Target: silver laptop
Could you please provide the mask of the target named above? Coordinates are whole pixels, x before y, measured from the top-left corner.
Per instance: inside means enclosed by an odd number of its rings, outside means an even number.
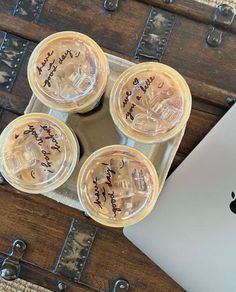
[[[236,180],[236,106],[235,104],[168,179],[153,212],[143,221],[133,226],[124,229],[124,234],[140,249],[185,289],[190,292],[236,292],[236,286]]]

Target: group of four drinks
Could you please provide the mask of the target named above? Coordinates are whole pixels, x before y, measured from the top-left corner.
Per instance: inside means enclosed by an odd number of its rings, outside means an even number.
[[[142,143],[162,143],[178,134],[185,126],[191,112],[191,94],[187,84],[181,75],[176,71],[167,65],[151,62],[134,65],[122,73],[116,81],[111,91],[110,98],[110,113],[119,133],[135,141]],[[141,152],[125,145],[112,145],[100,149],[91,154],[83,164],[78,175],[77,188],[79,199],[83,207],[92,218],[101,223],[109,226],[120,227],[136,223],[145,217],[151,211],[155,204],[159,193],[159,184],[158,175],[151,161]],[[33,51],[28,64],[28,78],[30,86],[35,96],[49,108],[64,112],[83,114],[92,110],[98,105],[103,94],[109,77],[109,66],[106,56],[96,42],[87,36],[76,32],[61,32],[52,35],[43,40]],[[79,144],[77,138],[64,122],[49,114],[31,113],[20,117],[11,122],[4,130],[0,137],[0,152],[1,160],[0,171],[7,181],[17,189],[30,193],[41,193],[48,192],[57,188],[66,182],[74,170],[79,158]]]

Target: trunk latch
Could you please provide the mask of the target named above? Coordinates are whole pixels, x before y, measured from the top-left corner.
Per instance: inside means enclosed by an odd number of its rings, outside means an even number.
[[[218,5],[215,11],[212,22],[211,26],[209,27],[208,34],[206,39],[207,43],[209,46],[216,47],[220,45],[222,41],[223,31],[229,27],[232,23],[234,18],[235,12],[233,7],[229,5],[225,4],[220,4],[222,5]]]
[[[12,246],[12,250],[9,256],[1,262],[0,263],[0,276],[4,279],[8,281],[11,281],[17,279],[19,275],[20,271],[20,261],[22,258],[26,249],[26,244],[21,240],[15,240]]]

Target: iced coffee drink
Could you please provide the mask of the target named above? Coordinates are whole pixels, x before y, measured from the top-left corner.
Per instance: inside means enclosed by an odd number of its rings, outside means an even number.
[[[87,213],[95,220],[104,225],[115,227],[121,227],[133,224],[141,220],[150,213],[157,199],[159,191],[159,183],[157,174],[155,168],[147,157],[136,149],[122,145],[112,145],[100,149],[95,152],[86,160],[81,169],[78,178],[77,188],[80,201]]]
[[[183,129],[189,117],[191,109],[191,94],[188,86],[186,82],[180,74],[172,68],[163,64],[151,62],[147,63],[141,63],[133,66],[124,72],[115,83],[110,96],[110,111],[114,122],[119,130],[125,135],[134,140],[144,143],[153,143],[165,141],[173,137]]]
[[[77,140],[72,132],[65,123],[54,117],[47,114],[37,113],[33,113],[22,116],[14,120],[5,128],[0,137],[0,155],[1,157],[0,172],[9,183],[17,189],[29,193],[44,193],[55,189],[61,185],[69,178],[73,171],[77,162],[79,147]]]
[[[86,112],[92,109],[98,104],[106,86],[109,69],[106,57],[102,50],[97,43],[87,36],[77,32],[66,31],[53,34],[43,40],[34,50],[30,58],[28,65],[28,79],[32,90],[36,97],[38,97],[42,103],[49,107],[60,111],[69,112]]]

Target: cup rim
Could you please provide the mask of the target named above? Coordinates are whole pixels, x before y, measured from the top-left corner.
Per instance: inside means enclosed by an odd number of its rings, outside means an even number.
[[[27,68],[27,75],[30,87],[36,97],[44,104],[49,108],[53,108],[59,111],[68,112],[84,112],[89,107],[96,103],[101,97],[105,89],[107,83],[109,71],[109,66],[107,58],[105,54],[101,48],[93,39],[86,35],[82,33],[74,31],[60,31],[62,32],[57,32],[50,35],[42,40],[35,48],[30,56]],[[100,61],[101,64],[104,64],[105,72],[101,84],[98,88],[95,93],[90,93],[90,98],[81,105],[80,105],[75,102],[69,102],[61,103],[48,99],[45,96],[40,88],[38,88],[37,83],[33,77],[31,73],[36,60],[38,56],[40,50],[45,47],[46,48],[49,42],[68,36],[68,35],[72,35],[81,39],[86,39],[87,43],[97,52],[97,57]]]
[[[187,83],[183,77],[178,71],[171,67],[162,63],[152,62],[145,62],[143,63],[135,64],[123,72],[118,78],[115,82],[111,90],[109,108],[110,106],[110,112],[114,123],[118,129],[122,133],[129,138],[138,142],[149,144],[155,143],[159,143],[164,142],[172,138],[176,135],[185,127],[190,115],[192,106],[192,100],[191,93],[189,87]],[[164,69],[176,78],[177,78],[178,83],[182,83],[184,92],[184,97],[186,100],[186,107],[183,115],[179,123],[173,128],[167,132],[163,134],[159,134],[152,136],[143,135],[137,131],[131,130],[129,126],[124,124],[122,119],[117,113],[117,100],[119,96],[117,92],[120,88],[122,83],[127,77],[133,73],[138,73],[149,67],[154,65],[157,69]]]
[[[103,147],[97,150],[90,155],[84,162],[79,172],[77,180],[77,192],[79,200],[83,208],[88,214],[92,219],[101,224],[111,227],[124,227],[132,225],[137,223],[143,219],[152,211],[159,196],[159,178],[156,170],[154,166],[150,160],[140,151],[136,149],[126,145],[114,144],[116,145],[111,145]],[[99,216],[95,216],[86,206],[86,201],[82,198],[86,195],[80,191],[82,182],[83,181],[83,177],[88,167],[95,157],[104,153],[111,150],[117,149],[119,151],[130,151],[135,152],[135,155],[140,157],[140,160],[145,161],[145,164],[150,174],[153,179],[153,190],[149,204],[142,209],[132,216],[124,221],[121,220],[117,221],[107,219],[105,220]]]
[[[24,185],[17,183],[19,182],[14,181],[14,177],[10,176],[3,163],[1,163],[0,168],[1,173],[8,183],[17,189],[23,192],[35,194],[44,193],[51,191],[59,187],[66,182],[73,172],[75,168],[79,155],[80,149],[78,140],[75,135],[71,130],[64,122],[53,116],[45,113],[30,113],[18,117],[9,123],[4,129],[0,136],[0,156],[4,155],[2,152],[5,142],[3,141],[11,130],[14,129],[14,126],[19,125],[18,122],[25,119],[30,118],[37,118],[44,119],[50,121],[59,126],[59,127],[66,135],[68,140],[70,140],[71,147],[69,148],[73,149],[74,153],[72,157],[72,162],[66,173],[61,173],[58,177],[57,173],[52,183],[43,187],[41,182],[39,185]]]

